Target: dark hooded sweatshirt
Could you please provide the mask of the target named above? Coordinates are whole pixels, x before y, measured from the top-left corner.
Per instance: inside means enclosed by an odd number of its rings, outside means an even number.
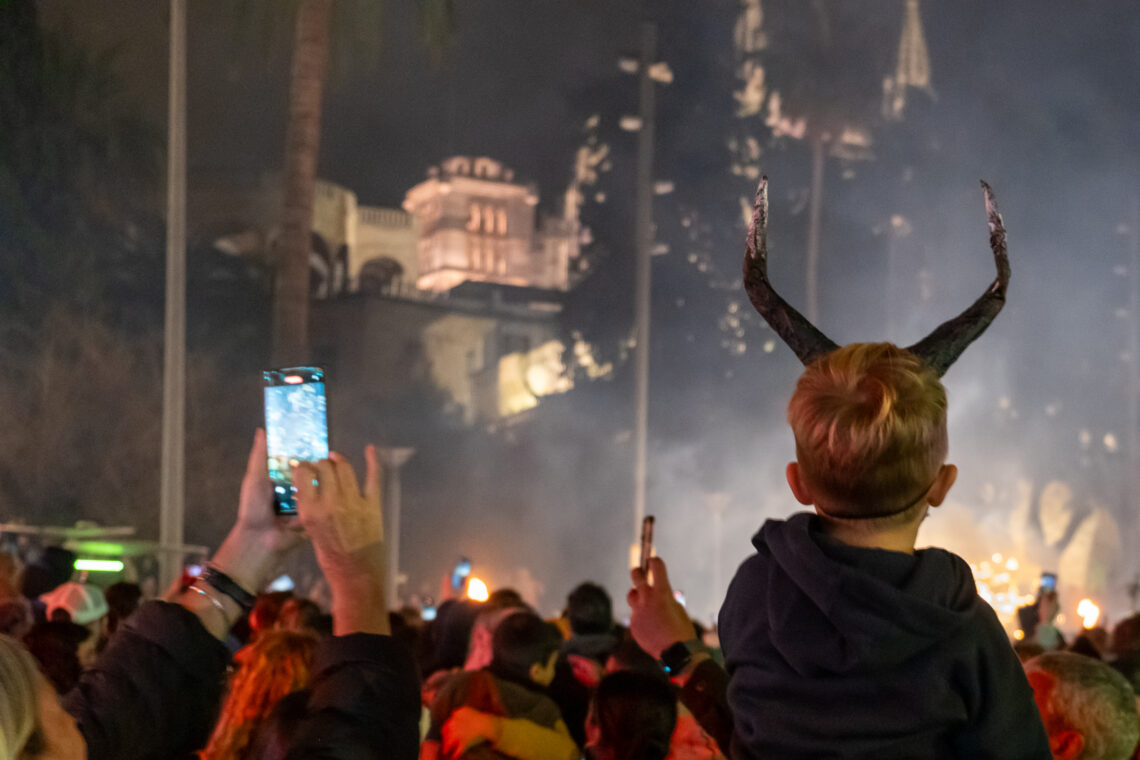
[[[731,584],[719,617],[719,634],[730,676],[728,699],[734,716],[733,758],[970,758],[1051,759],[1047,739],[1027,680],[992,609],[978,597],[968,565],[958,556],[935,547],[910,554],[849,546],[821,533],[815,516],[802,512],[785,521],[768,520],[752,541],[758,552],[742,564]]]

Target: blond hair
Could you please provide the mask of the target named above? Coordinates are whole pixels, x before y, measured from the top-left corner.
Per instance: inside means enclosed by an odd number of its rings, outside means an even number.
[[[262,633],[255,642],[242,649],[234,656],[238,669],[233,677],[220,717],[207,746],[198,756],[203,760],[241,760],[251,756],[257,731],[281,699],[293,692],[308,687],[318,640],[308,633],[269,630]]]
[[[917,356],[890,343],[857,343],[838,348],[811,363],[800,377],[788,407],[788,420],[795,436],[798,465],[817,498],[817,506],[826,516],[860,518],[898,515],[907,520],[933,482],[947,456],[946,393],[935,372]]]
[[[0,760],[14,760],[18,758],[34,731],[38,721],[38,697],[39,681],[37,667],[32,657],[20,643],[7,636],[0,635]]]

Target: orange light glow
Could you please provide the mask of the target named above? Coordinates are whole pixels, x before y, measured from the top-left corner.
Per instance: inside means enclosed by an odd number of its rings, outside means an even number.
[[[1014,639],[1018,641],[1024,640],[1025,634],[1023,630],[1019,629],[1014,631]]]
[[[1083,628],[1088,629],[1093,628],[1099,619],[1100,611],[1099,607],[1089,599],[1082,599],[1078,605],[1077,611],[1082,620]]]
[[[489,592],[486,583],[482,580],[476,577],[471,577],[468,582],[467,587],[467,597],[473,601],[484,602],[488,600],[489,596]]]
[[[283,378],[285,383],[290,384],[299,384],[303,382],[303,378],[298,375],[290,375]]]

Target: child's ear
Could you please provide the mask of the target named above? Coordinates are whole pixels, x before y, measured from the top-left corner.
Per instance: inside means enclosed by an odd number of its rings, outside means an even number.
[[[932,486],[927,494],[927,503],[932,507],[937,507],[941,505],[956,480],[958,470],[955,465],[948,464],[942,466],[939,471]]]
[[[786,478],[792,492],[795,497],[801,504],[809,506],[813,505],[815,500],[805,482],[797,462],[793,461],[788,464],[786,468]]]

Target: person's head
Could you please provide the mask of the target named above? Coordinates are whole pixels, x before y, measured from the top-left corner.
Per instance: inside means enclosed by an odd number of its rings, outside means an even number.
[[[466,660],[474,620],[481,607],[481,603],[463,599],[448,599],[438,606],[436,618],[428,625],[427,648],[427,664],[424,669],[425,674],[440,670],[462,667]]]
[[[81,654],[81,648],[95,638],[88,628],[65,620],[54,620],[34,624],[24,639],[25,646],[35,659],[39,662],[41,670],[60,695],[69,692],[78,682],[85,664],[86,653]]]
[[[251,640],[255,640],[262,633],[273,629],[284,605],[294,595],[289,591],[281,592],[265,592],[258,595],[253,608],[249,615],[249,623],[251,634]]]
[[[529,607],[518,591],[512,588],[507,587],[497,589],[490,594],[484,606],[492,608],[527,608]]]
[[[617,645],[607,660],[605,666],[607,673],[622,671],[634,671],[663,678],[667,678],[664,670],[658,660],[643,650],[633,638],[626,638]]]
[[[495,628],[492,639],[492,659],[490,667],[495,674],[521,682],[531,682],[544,687],[549,685],[554,678],[556,661],[562,644],[562,638],[557,628],[531,612],[517,611],[506,616]]]
[[[286,599],[281,608],[275,624],[276,629],[319,634],[321,627],[322,609],[314,602],[308,599],[296,597]]]
[[[63,760],[78,760],[86,756],[83,741],[73,720],[63,709],[55,691],[37,669],[34,659],[18,642],[6,636],[0,636],[0,715],[0,760],[33,759],[42,755]]]
[[[1020,662],[1023,664],[1044,653],[1045,649],[1035,641],[1024,639],[1013,643],[1013,649]]]
[[[73,567],[76,556],[73,552],[59,547],[46,547],[38,560],[28,565],[24,570],[21,587],[23,595],[31,600],[56,588],[70,579],[74,571]]]
[[[464,670],[471,671],[478,670],[489,665],[493,658],[493,635],[499,624],[509,616],[520,611],[530,611],[524,606],[490,607],[488,601],[476,614],[470,635],[467,657],[464,666]]]
[[[1135,655],[1140,655],[1140,613],[1136,613],[1118,623],[1112,628],[1110,649],[1117,657]]]
[[[73,623],[86,629],[90,635],[82,639],[79,645],[78,656],[81,664],[85,667],[90,666],[94,661],[99,640],[104,632],[109,611],[109,607],[101,589],[94,585],[69,582],[61,585],[41,597],[45,607],[45,615],[48,622]]]
[[[203,760],[232,760],[246,756],[258,730],[280,700],[287,695],[308,686],[318,640],[312,635],[288,631],[266,630],[251,644],[240,650],[235,657],[238,669],[233,678],[219,719],[207,746],[202,755]]]
[[[671,738],[677,721],[677,702],[670,683],[664,678],[632,671],[621,671],[605,675],[594,694],[586,724],[587,747],[593,760],[663,760],[669,755]]]
[[[1130,757],[1140,739],[1140,726],[1135,699],[1131,687],[1123,676],[1101,661],[1068,652],[1047,652],[1026,663],[1025,670],[1046,730],[1054,760],[1125,760]]]
[[[813,361],[801,375],[788,407],[788,418],[796,443],[796,461],[788,466],[788,482],[799,502],[815,506],[824,521],[840,521],[874,530],[915,523],[925,516],[927,505],[938,506],[953,483],[957,469],[944,463],[948,452],[946,392],[934,370],[913,353],[888,343],[855,343],[837,349]]]
[[[595,583],[585,582],[574,589],[567,597],[566,616],[569,621],[572,633],[576,635],[603,634],[611,631],[614,624],[611,599],[605,589]]]
[[[130,616],[138,607],[142,597],[142,590],[138,583],[124,582],[114,583],[106,589],[105,597],[109,610],[107,628],[108,634],[113,634],[118,628],[119,624]]]

